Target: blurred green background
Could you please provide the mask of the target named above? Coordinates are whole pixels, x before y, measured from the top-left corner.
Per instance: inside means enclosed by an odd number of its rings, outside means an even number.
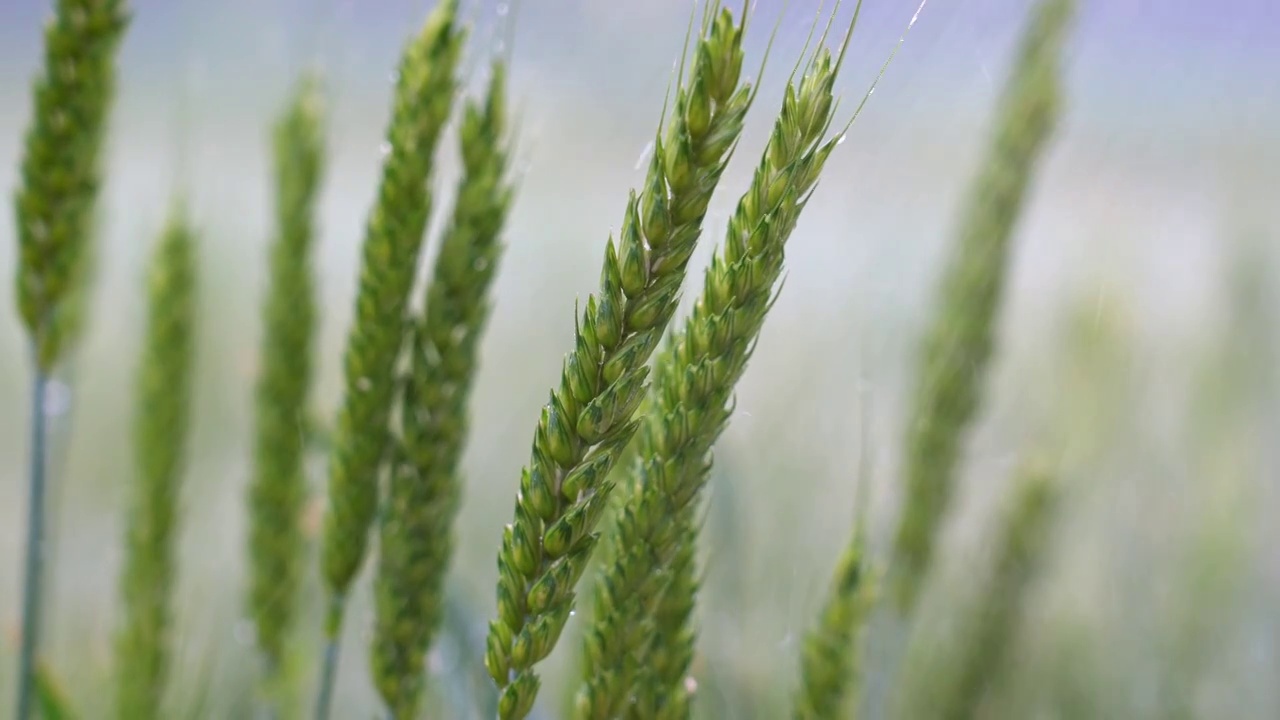
[[[1163,718],[1170,694],[1189,693],[1198,718],[1272,718],[1280,715],[1280,523],[1280,187],[1280,6],[1270,0],[1084,0],[1069,51],[1067,109],[1019,230],[996,367],[980,425],[969,439],[961,506],[949,528],[942,582],[962,583],[989,513],[1021,451],[1035,443],[1058,452],[1073,494],[1015,676],[1001,696],[1010,708],[1034,708],[1049,698],[1070,717]],[[253,652],[242,614],[243,494],[248,475],[249,414],[269,226],[268,126],[297,72],[318,65],[330,87],[330,150],[318,258],[323,314],[316,407],[321,419],[333,415],[365,213],[373,194],[395,58],[432,3],[427,0],[134,0],[135,20],[125,42],[102,207],[99,277],[71,388],[61,386],[55,440],[70,453],[59,471],[49,637],[52,662],[87,715],[109,667],[125,489],[130,478],[129,434],[143,286],[141,264],[175,192],[186,193],[203,234],[199,376],[180,575],[181,683],[196,686],[208,669],[236,684]],[[790,246],[788,280],[738,394],[737,414],[718,448],[707,539],[710,568],[701,617],[708,717],[780,717],[798,646],[853,520],[856,468],[870,467],[873,544],[882,547],[896,517],[903,410],[918,335],[1025,9],[1022,0],[932,2],[827,170]],[[507,37],[508,6],[493,0],[464,1],[475,26],[467,70],[479,80],[486,52],[513,52],[512,90],[521,113],[519,188],[477,384],[454,577],[458,597],[480,623],[491,614],[500,527],[507,522],[534,421],[571,339],[571,306],[594,288],[605,237],[619,225],[628,187],[638,183],[691,8],[690,0],[525,0]],[[9,290],[0,293],[0,698],[11,694],[26,452],[28,356]],[[709,213],[709,237],[717,238],[752,168],[817,4],[763,0],[755,4],[748,67],[757,68],[775,21],[779,30],[744,142]],[[0,0],[0,190],[11,196],[47,3],[36,0]],[[914,0],[867,0],[841,84],[848,116],[912,16]],[[351,615],[339,702],[351,713],[373,699],[362,657],[369,610],[364,603]],[[0,277],[13,277],[12,206],[0,202]],[[449,138],[439,187],[449,196],[458,164]],[[578,649],[574,638],[554,658],[556,666]],[[317,453],[313,481],[322,488],[323,456]]]

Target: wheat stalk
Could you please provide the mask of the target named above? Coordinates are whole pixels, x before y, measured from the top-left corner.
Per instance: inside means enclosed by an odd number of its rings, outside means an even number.
[[[979,582],[979,589],[971,608],[958,619],[954,640],[940,647],[937,642],[920,643],[914,649],[918,654],[901,682],[897,718],[909,719],[966,720],[975,716],[988,689],[1003,670],[1027,601],[1028,589],[1044,561],[1059,495],[1055,478],[1041,465],[1028,463],[1019,469],[1014,494],[999,524],[989,576]]]
[[[896,534],[892,563],[897,604],[905,612],[916,604],[921,581],[928,572],[939,527],[949,507],[957,461],[965,433],[977,411],[994,343],[995,321],[1001,298],[1014,230],[1037,165],[1055,123],[1059,102],[1058,60],[1072,6],[1071,0],[1046,0],[1036,7],[1021,44],[998,111],[993,141],[965,209],[953,255],[941,281],[937,307],[922,347],[919,375],[907,431],[905,469],[906,496],[904,513]]]
[[[591,296],[575,329],[576,347],[566,358],[561,382],[542,411],[533,443],[531,463],[523,470],[513,523],[505,528],[499,560],[498,618],[490,623],[485,664],[500,690],[499,715],[505,720],[523,718],[530,712],[540,684],[533,667],[551,652],[574,605],[576,586],[598,539],[593,531],[611,495],[608,473],[638,427],[632,418],[645,393],[648,361],[675,310],[689,258],[696,245],[707,206],[740,133],[751,98],[750,88],[740,84],[743,26],[735,24],[732,14],[713,3],[707,9],[690,74],[677,90],[675,112],[664,137],[658,137],[642,195],[631,194],[618,242],[608,241],[599,294]]]
[[[326,627],[328,642],[316,713],[327,718],[337,657],[338,642],[346,593],[364,558],[370,529],[378,503],[378,480],[388,448],[390,415],[396,394],[396,366],[406,333],[406,307],[418,266],[418,258],[433,201],[429,185],[438,140],[451,112],[456,86],[455,71],[466,32],[456,26],[458,0],[444,0],[432,11],[420,33],[409,43],[400,62],[392,116],[386,137],[386,154],[378,196],[367,223],[354,322],[349,334],[344,362],[344,396],[333,437],[328,491],[329,501],[322,536],[322,572],[331,599]]]
[[[264,688],[272,706],[278,705],[287,643],[294,623],[305,558],[301,516],[306,498],[303,425],[307,416],[313,364],[312,355],[316,314],[313,261],[316,203],[324,162],[324,123],[319,84],[314,77],[303,78],[273,131],[275,186],[275,237],[269,252],[269,286],[263,310],[262,370],[256,385],[254,468],[247,499],[249,514],[249,586],[247,599],[265,666]]]
[[[788,83],[783,107],[748,191],[740,198],[723,246],[706,272],[703,292],[684,328],[657,359],[649,413],[638,440],[635,490],[619,517],[612,546],[617,549],[597,587],[595,621],[588,633],[584,684],[575,707],[577,718],[613,718],[634,701],[637,717],[679,717],[688,712],[664,704],[688,705],[681,688],[692,656],[693,631],[688,626],[697,585],[695,576],[696,508],[710,469],[709,451],[731,415],[730,397],[747,364],[783,268],[784,247],[838,138],[824,140],[835,106],[832,88],[841,61],[824,48],[812,58],[801,81]],[[640,709],[639,703],[657,703],[656,707]],[[636,688],[648,684],[650,693]]]
[[[869,575],[864,538],[859,530],[839,560],[832,584],[817,625],[807,634],[801,652],[801,675],[800,688],[795,697],[793,717],[797,720],[834,720],[853,717],[849,706],[853,696],[859,650],[857,641],[874,599],[874,583]]]
[[[118,717],[145,720],[161,717],[160,708],[171,657],[171,600],[174,572],[178,502],[187,444],[195,335],[196,238],[182,208],[176,208],[172,214],[156,248],[150,272],[145,342],[139,373],[135,433],[137,473],[127,524],[125,563],[120,581],[124,606],[124,622],[117,641]]]
[[[460,131],[464,172],[458,188],[452,219],[444,235],[427,293],[424,315],[417,323],[401,412],[403,460],[394,466],[381,523],[380,552],[375,584],[376,616],[371,658],[374,681],[393,718],[417,718],[424,677],[424,656],[440,624],[445,606],[443,582],[452,551],[452,528],[461,490],[458,467],[468,428],[467,402],[478,361],[478,347],[489,311],[489,289],[496,274],[502,250],[500,236],[513,195],[508,177],[505,65],[496,61],[484,100],[467,102]]]
[[[25,135],[19,185],[14,200],[18,255],[16,280],[17,308],[32,342],[35,368],[32,386],[31,452],[22,610],[22,635],[18,669],[16,718],[26,720],[32,713],[40,627],[41,593],[46,535],[47,418],[44,408],[50,373],[63,354],[69,337],[77,332],[80,303],[75,299],[78,276],[84,274],[100,178],[100,160],[108,113],[114,96],[115,53],[129,20],[124,0],[59,0],[44,33],[44,65],[33,86],[33,116]]]

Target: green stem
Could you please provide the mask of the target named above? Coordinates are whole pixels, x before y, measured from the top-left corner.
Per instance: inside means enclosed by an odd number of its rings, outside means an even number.
[[[47,466],[45,401],[49,380],[48,374],[37,366],[32,385],[31,432],[31,453],[29,471],[28,531],[26,542],[22,613],[22,624],[16,720],[28,720],[31,716],[34,697],[34,683],[38,634],[40,627],[40,586],[42,578],[45,525],[46,470]]]
[[[326,640],[323,653],[321,676],[317,696],[315,720],[326,720],[330,717],[334,684],[340,657],[341,633],[341,624],[344,612],[345,596],[335,595],[331,599],[326,621]]]

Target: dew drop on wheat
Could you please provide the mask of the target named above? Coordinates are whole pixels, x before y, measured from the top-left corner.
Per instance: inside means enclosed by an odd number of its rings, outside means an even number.
[[[391,153],[392,147],[391,143],[384,141],[379,146],[379,152],[380,156],[385,157]]]
[[[847,134],[841,134],[839,138],[837,139],[836,144],[837,146],[842,144],[846,141],[847,137]]]

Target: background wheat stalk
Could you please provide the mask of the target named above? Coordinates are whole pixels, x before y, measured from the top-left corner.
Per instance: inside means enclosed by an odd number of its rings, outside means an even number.
[[[264,690],[271,708],[283,703],[286,649],[295,619],[306,554],[301,524],[306,492],[304,461],[309,392],[313,373],[313,339],[316,317],[313,256],[316,204],[324,163],[324,119],[318,80],[310,76],[303,78],[273,132],[275,187],[275,235],[269,255],[269,284],[263,311],[263,334],[260,375],[256,385],[254,467],[247,498],[249,574],[247,601],[256,630],[255,637],[264,661]]]
[[[993,550],[993,562],[966,611],[958,614],[951,642],[939,643],[925,632],[918,635],[906,673],[898,685],[899,701],[895,716],[903,720],[921,718],[960,720],[975,717],[988,691],[1001,676],[1026,606],[1029,588],[1044,563],[1060,493],[1053,475],[1042,465],[1030,461],[1018,470],[1014,493],[999,522]]]
[[[32,712],[34,674],[39,646],[41,591],[45,555],[47,435],[46,397],[49,374],[62,356],[68,335],[75,334],[79,304],[73,297],[77,279],[85,270],[99,183],[101,150],[115,85],[115,51],[128,23],[124,0],[59,0],[44,35],[44,65],[33,86],[33,117],[25,137],[19,188],[14,197],[19,256],[16,280],[17,306],[32,343],[35,369],[32,387],[31,450],[25,567],[23,581],[22,627],[16,718],[26,720]]]
[[[993,141],[962,216],[955,251],[941,281],[935,313],[923,343],[918,378],[906,437],[904,512],[895,537],[892,565],[897,606],[906,612],[913,608],[932,559],[937,533],[950,504],[957,461],[966,430],[978,409],[994,342],[996,316],[1002,295],[1013,233],[1036,168],[1057,118],[1059,99],[1058,62],[1073,4],[1071,0],[1044,0],[1035,7],[1014,62],[997,115]]]
[[[156,248],[149,278],[145,342],[140,366],[134,435],[137,470],[127,525],[125,562],[120,581],[125,616],[117,642],[116,671],[118,679],[117,717],[144,720],[163,717],[160,710],[171,660],[172,607],[179,494],[186,452],[195,339],[196,285],[196,239],[181,206],[174,210]]]
[[[468,429],[467,403],[478,362],[478,348],[490,309],[489,290],[497,271],[502,250],[500,238],[511,202],[506,111],[505,63],[495,61],[484,100],[467,102],[460,130],[463,167],[451,222],[445,231],[428,288],[423,317],[415,322],[408,373],[403,384],[399,459],[392,468],[380,529],[379,558],[375,581],[376,615],[370,661],[376,686],[394,718],[417,718],[424,678],[424,656],[442,620],[445,603],[444,579],[452,551],[453,523],[462,489],[458,467]]]
[[[801,651],[801,680],[794,702],[793,716],[798,720],[836,720],[853,717],[852,703],[856,702],[855,692],[859,647],[857,641],[873,602],[875,585],[871,576],[864,540],[859,529],[839,559],[831,587],[817,623],[806,636]]]
[[[499,713],[504,720],[524,718],[532,708],[540,683],[532,668],[552,651],[574,605],[575,587],[596,544],[595,527],[608,502],[611,487],[606,477],[638,426],[632,419],[646,392],[647,362],[675,310],[689,257],[695,248],[706,209],[739,134],[752,95],[740,82],[743,26],[735,24],[731,12],[708,4],[690,74],[678,87],[674,116],[663,137],[657,137],[642,196],[631,195],[618,242],[608,241],[599,295],[590,297],[575,332],[576,346],[566,359],[561,382],[542,411],[534,438],[530,465],[523,470],[513,523],[505,528],[499,560],[498,618],[490,624],[485,663],[500,690]]]
[[[318,715],[327,718],[337,657],[338,643],[346,594],[364,558],[370,527],[377,509],[379,478],[388,449],[389,421],[396,394],[396,367],[406,334],[406,306],[417,271],[419,254],[433,201],[429,186],[436,146],[450,114],[456,87],[455,70],[466,32],[456,25],[457,0],[443,0],[431,13],[420,33],[409,43],[400,62],[391,121],[386,134],[386,152],[379,191],[366,228],[355,313],[344,358],[344,396],[333,438],[329,483],[329,503],[323,527],[321,569],[331,598],[326,628],[328,641],[317,706]]]

